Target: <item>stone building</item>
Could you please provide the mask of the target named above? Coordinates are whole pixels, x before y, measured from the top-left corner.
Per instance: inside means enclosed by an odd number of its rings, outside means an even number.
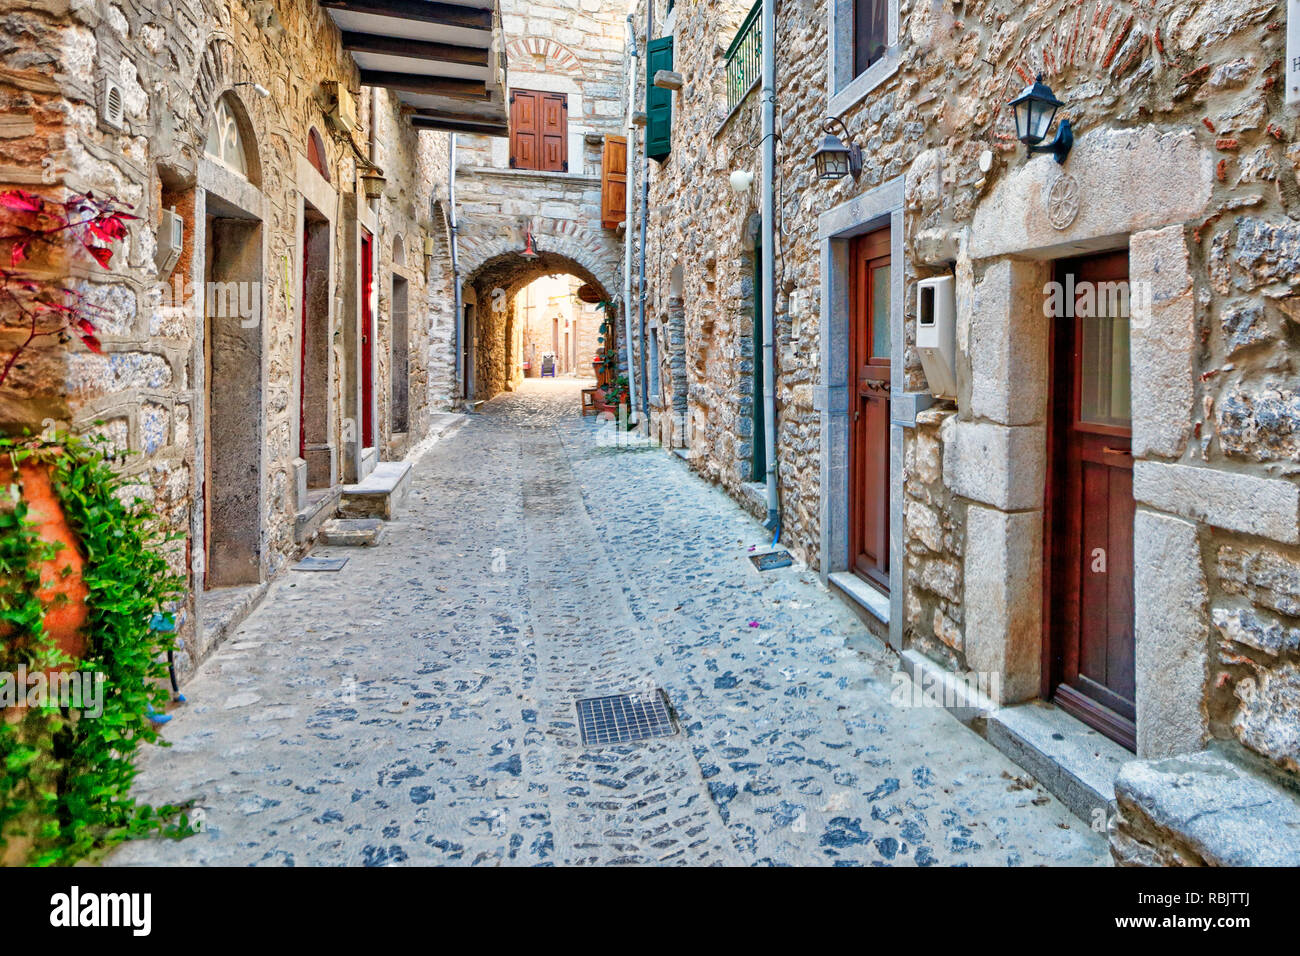
[[[1286,5],[1272,0],[1048,0],[1044,1],[788,0],[776,7],[776,181],[761,182],[758,73],[753,39],[761,5],[656,1],[649,38],[644,1],[633,11],[640,51],[667,49],[682,89],[645,91],[656,75],[640,63],[634,109],[671,111],[667,144],[635,146],[631,183],[650,175],[646,260],[651,429],[739,500],[761,509],[761,350],[756,349],[758,210],[763,189],[776,192],[775,333],[777,452],[782,539],[885,638],[917,680],[946,684],[955,713],[1030,768],[1088,822],[1111,818],[1112,849],[1121,862],[1240,862],[1300,859],[1294,839],[1278,837],[1276,820],[1297,821],[1297,635],[1300,631],[1300,406],[1296,363],[1297,117],[1285,106]],[[1058,99],[1075,138],[1063,163],[1022,146],[1009,103],[1040,75]],[[828,131],[862,149],[859,172],[820,181],[811,159]],[[952,303],[952,326],[936,317],[939,360],[927,371],[916,343],[921,309]]]
[[[456,318],[449,209],[451,130],[504,131],[504,33],[492,0],[400,16],[391,4],[300,0],[174,0],[170,2],[16,2],[7,12],[0,89],[0,188],[91,191],[130,203],[141,218],[118,245],[111,271],[77,267],[82,290],[112,318],[99,329],[103,355],[72,345],[36,353],[0,400],[5,430],[40,427],[43,419],[77,430],[99,429],[129,456],[125,467],[183,539],[173,555],[193,587],[180,616],[186,670],[207,654],[229,625],[311,542],[327,518],[360,502],[399,494],[408,465],[399,460],[454,401]],[[179,225],[184,247],[173,267],[159,253]]]
[[[616,303],[604,314],[622,322],[617,303],[623,295],[623,252],[618,225],[603,215],[611,204],[622,210],[624,196],[612,194],[605,159],[624,133],[622,82],[625,18],[621,5],[587,0],[577,5],[559,0],[515,4],[502,11],[510,65],[508,98],[513,134],[506,138],[460,134],[457,138],[458,260],[464,288],[463,397],[481,400],[516,386],[522,375],[522,335],[515,316],[516,294],[536,278],[566,273],[593,287],[602,301]]]

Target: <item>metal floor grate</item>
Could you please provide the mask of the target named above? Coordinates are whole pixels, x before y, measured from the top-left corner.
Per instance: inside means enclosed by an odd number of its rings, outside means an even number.
[[[759,571],[765,571],[788,567],[793,563],[791,555],[785,550],[752,555],[750,559]]]
[[[339,571],[348,563],[348,558],[328,558],[311,556],[305,558],[297,564],[292,566],[292,570],[314,572],[330,572]]]
[[[648,694],[627,694],[579,700],[576,705],[580,730],[584,745],[623,743],[675,735],[676,728],[669,710],[667,697],[663,690],[658,689]]]

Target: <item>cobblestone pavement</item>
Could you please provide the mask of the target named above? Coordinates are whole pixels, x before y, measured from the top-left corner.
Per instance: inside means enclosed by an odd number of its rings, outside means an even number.
[[[767,538],[758,522],[664,451],[602,447],[596,422],[577,418],[577,385],[528,382],[523,391],[491,402],[417,462],[408,506],[377,548],[316,550],[350,558],[340,573],[290,572],[185,688],[190,701],[165,729],[172,746],[147,752],[136,794],[153,802],[195,799],[205,814],[205,831],[185,841],[148,840],[126,845],[110,857],[114,864],[737,864],[1012,865],[1105,863],[1105,843],[993,748],[940,710],[891,706],[893,658],[848,650],[845,637],[864,633],[859,620],[804,569],[757,572],[747,555]],[[575,723],[576,699],[652,687],[664,687],[681,722],[679,735],[636,745],[584,748]]]

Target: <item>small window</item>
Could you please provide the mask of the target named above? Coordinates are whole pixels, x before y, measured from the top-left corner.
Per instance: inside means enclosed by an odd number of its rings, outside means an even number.
[[[510,95],[510,168],[554,172],[568,172],[568,131],[567,126],[568,106],[566,94],[524,90],[513,90]]]
[[[861,74],[884,56],[888,45],[888,28],[889,0],[854,0],[854,62],[855,74]]]
[[[234,110],[227,96],[223,96],[217,100],[212,121],[209,126],[204,149],[205,154],[244,178],[248,178],[248,161],[241,129]]]

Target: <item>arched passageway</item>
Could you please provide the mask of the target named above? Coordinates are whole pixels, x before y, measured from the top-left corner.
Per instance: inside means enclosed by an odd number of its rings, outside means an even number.
[[[609,287],[585,264],[562,253],[539,251],[533,259],[515,251],[495,255],[468,274],[465,284],[473,290],[466,300],[474,302],[464,316],[464,378],[472,384],[470,399],[483,400],[515,388],[526,375],[541,376],[543,360],[550,356],[546,371],[595,378],[597,373],[592,361],[607,347],[619,347],[621,365],[622,313]],[[566,289],[604,304],[597,310],[594,303],[574,303],[573,314],[576,320],[566,327],[566,310],[549,299],[562,298],[558,291]],[[557,277],[541,295],[519,295],[546,277]]]

